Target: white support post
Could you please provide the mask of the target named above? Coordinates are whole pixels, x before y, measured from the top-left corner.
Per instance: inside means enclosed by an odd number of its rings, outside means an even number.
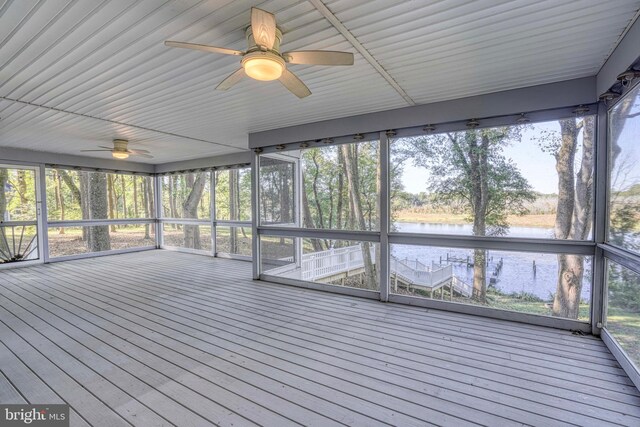
[[[216,257],[217,251],[217,227],[216,204],[216,191],[217,175],[215,170],[210,170],[210,210],[211,238],[212,256]]]
[[[381,301],[385,302],[389,300],[390,262],[390,249],[388,235],[389,231],[390,209],[390,178],[389,174],[390,156],[390,145],[389,136],[384,132],[380,132],[380,155],[379,164],[381,177],[381,181],[379,199],[379,212],[380,240],[379,244],[380,258],[380,265],[378,266],[380,290],[380,297]]]
[[[259,215],[259,157],[257,153],[253,153],[251,160],[251,201],[252,199],[251,208],[252,216],[251,220],[252,228],[252,271],[253,279],[256,280],[260,278],[260,237],[258,233]]]
[[[46,199],[46,169],[44,164],[40,164],[35,170],[36,176],[36,190],[37,216],[38,224],[37,229],[39,237],[38,241],[39,249],[39,258],[45,263],[49,263],[48,234],[48,213]]]
[[[162,175],[156,175],[151,176],[153,181],[154,189],[154,202],[155,210],[154,214],[155,228],[155,239],[156,249],[160,249],[163,245],[163,225],[160,220],[162,216]],[[144,175],[144,179],[148,178]]]
[[[302,208],[302,194],[303,176],[300,157],[299,156],[294,163],[294,204],[295,202],[294,211],[295,218],[294,223],[297,228],[301,228],[303,223]],[[303,238],[299,237],[294,238],[295,256],[295,261],[298,268],[302,268],[303,242]]]
[[[602,244],[606,240],[608,213],[608,153],[608,115],[605,103],[600,103],[598,107],[595,148],[594,211],[593,231],[596,244]],[[593,335],[599,335],[604,322],[606,298],[606,264],[602,250],[596,247],[593,260],[593,270],[591,300],[591,327]]]

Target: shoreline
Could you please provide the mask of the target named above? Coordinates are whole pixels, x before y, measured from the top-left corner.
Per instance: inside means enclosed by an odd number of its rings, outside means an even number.
[[[392,219],[393,222],[402,223],[434,224],[455,225],[471,225],[471,222],[468,221],[466,215],[452,214],[440,214],[442,213],[429,214],[405,212],[397,213],[397,217]],[[553,229],[555,225],[555,214],[539,214],[535,215],[525,215],[521,216],[511,215],[507,217],[507,221],[510,226],[528,227],[535,228]]]

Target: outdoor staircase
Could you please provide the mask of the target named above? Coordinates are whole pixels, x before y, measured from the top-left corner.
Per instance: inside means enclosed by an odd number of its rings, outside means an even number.
[[[267,274],[283,277],[295,278],[307,281],[330,282],[337,279],[353,276],[364,272],[364,264],[362,244],[358,244],[346,247],[334,248],[318,252],[303,254],[299,267],[292,263],[284,266],[269,270]],[[424,290],[430,292],[448,286],[453,292],[465,297],[472,297],[472,287],[453,274],[453,264],[442,265],[435,263],[429,266],[417,260],[399,259],[391,255],[390,260],[390,272],[393,284],[401,283],[404,287]],[[371,245],[370,250],[371,263],[375,264],[376,260],[375,248]]]

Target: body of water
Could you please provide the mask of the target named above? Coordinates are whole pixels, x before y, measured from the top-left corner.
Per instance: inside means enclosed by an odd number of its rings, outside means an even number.
[[[549,300],[556,290],[558,275],[558,262],[557,255],[539,253],[507,251],[486,251],[489,262],[487,269],[487,284],[495,287],[506,293],[517,292],[527,292],[545,300]],[[450,248],[393,244],[391,248],[391,254],[399,259],[417,260],[427,265],[442,263],[447,263],[447,257],[473,261],[473,249]],[[471,225],[428,224],[424,223],[396,223],[396,230],[404,232],[440,234],[471,235]],[[511,227],[509,237],[527,237],[548,238],[552,236],[552,229],[528,227]],[[582,299],[588,301],[590,297],[592,264],[590,257],[585,257],[585,272],[582,290]],[[464,263],[453,263],[455,275],[470,285],[473,283],[473,267],[469,267]],[[497,266],[502,260],[502,267],[498,273]]]
[[[452,224],[430,223],[414,223],[396,222],[393,227],[399,232],[418,233],[463,235],[468,236],[473,236],[471,224]],[[533,227],[512,227],[509,228],[507,237],[530,238],[553,238],[553,229],[549,228]]]

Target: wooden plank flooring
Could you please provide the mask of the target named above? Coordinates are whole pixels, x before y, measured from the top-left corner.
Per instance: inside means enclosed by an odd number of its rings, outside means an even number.
[[[519,425],[562,426],[640,425],[640,394],[599,339],[546,328],[379,302],[249,280],[252,266],[248,263],[166,251],[148,251],[0,271],[0,403],[70,403],[72,426],[167,425],[190,426],[223,425],[295,425],[502,426]]]

